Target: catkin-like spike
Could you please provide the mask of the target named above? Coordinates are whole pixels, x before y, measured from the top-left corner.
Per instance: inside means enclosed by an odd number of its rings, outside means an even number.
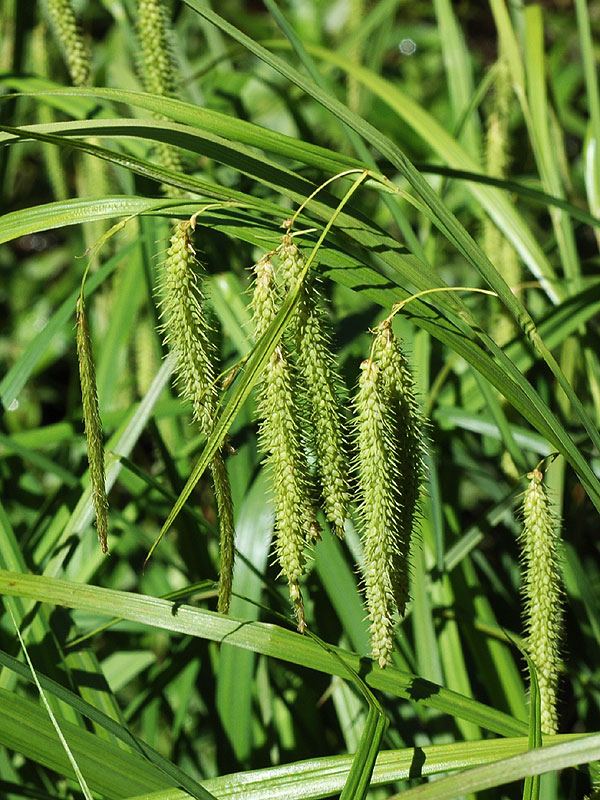
[[[46,168],[47,176],[56,200],[64,200],[69,196],[63,159],[59,149],[52,145],[45,144],[41,146]],[[48,28],[46,22],[40,22],[33,31],[30,50],[30,57],[33,70],[39,75],[45,78],[50,76],[48,60]],[[51,124],[57,119],[53,109],[48,105],[41,103],[37,110],[39,121],[43,124]]]
[[[175,73],[169,34],[170,26],[163,0],[138,0],[138,35],[141,53],[141,67],[143,80],[146,91],[161,96],[172,96],[175,88]],[[183,169],[180,157],[176,149],[165,143],[157,143],[155,147],[158,160],[163,167],[179,172]],[[170,197],[182,196],[179,188],[163,183],[163,191]]]
[[[108,501],[105,483],[105,459],[103,438],[97,394],[95,370],[92,353],[91,342],[85,309],[83,295],[80,295],[77,302],[76,313],[77,321],[76,338],[85,431],[87,446],[92,498],[98,534],[103,554],[108,552]]]
[[[163,287],[163,314],[166,319],[164,327],[166,343],[175,354],[177,378],[181,395],[191,404],[194,418],[203,432],[207,435],[212,431],[217,411],[217,392],[211,345],[207,333],[209,327],[202,308],[202,298],[196,272],[197,259],[189,236],[190,222],[182,222],[177,225],[171,239],[164,270]],[[221,559],[218,606],[219,612],[226,613],[230,603],[234,558],[234,525],[230,483],[221,452],[213,457],[211,468],[219,518]]]
[[[303,632],[306,626],[299,580],[304,571],[305,560],[304,553],[305,541],[311,535],[313,520],[309,494],[304,472],[304,456],[300,444],[288,364],[281,347],[277,347],[265,372],[260,409],[261,418],[260,435],[264,450],[268,453],[267,459],[273,478],[276,513],[276,526],[275,547],[281,571],[288,581],[299,630]]]
[[[178,222],[172,236],[164,267],[163,286],[163,307],[165,342],[175,354],[177,379],[181,395],[191,404],[194,418],[204,433],[209,433],[214,422],[217,394],[212,356],[212,347],[207,335],[208,325],[202,307],[203,298],[199,289],[196,268],[197,262],[194,249],[189,236],[190,222]]]
[[[72,82],[76,86],[85,86],[88,82],[91,63],[91,58],[89,50],[80,32],[70,0],[45,0],[45,4],[49,18],[64,55]]]
[[[303,602],[299,580],[304,571],[305,561],[304,551],[306,539],[312,537],[315,527],[305,455],[301,446],[290,367],[282,342],[276,348],[265,369],[260,390],[259,413],[261,420],[259,431],[261,446],[266,454],[266,462],[272,473],[276,514],[275,549],[281,571],[287,580],[299,630],[303,632],[306,627]],[[273,266],[267,258],[255,265],[256,278],[252,303],[255,323],[255,335],[258,340],[275,316],[278,306]]]
[[[423,437],[422,422],[415,396],[414,385],[407,361],[391,329],[391,321],[387,320],[378,327],[371,357],[362,364],[358,393],[355,402],[358,458],[357,467],[364,546],[364,575],[367,603],[370,618],[373,656],[383,668],[390,661],[393,648],[393,615],[396,608],[403,616],[408,598],[408,564],[410,545],[423,473]]]
[[[491,176],[499,178],[506,178],[510,160],[510,107],[513,94],[509,63],[506,56],[501,56],[497,63],[497,73],[493,103],[488,116],[485,145],[485,157],[487,173]],[[521,269],[518,256],[514,248],[490,218],[484,220],[483,239],[484,251],[500,272],[510,287],[518,285],[521,280]],[[501,346],[512,338],[516,331],[515,322],[503,306],[498,310],[491,316],[490,334]]]
[[[521,537],[524,570],[523,589],[525,608],[528,650],[536,670],[539,685],[541,709],[541,725],[543,734],[555,734],[558,729],[558,719],[556,707],[556,698],[560,665],[560,644],[562,629],[562,606],[563,592],[558,550],[560,544],[556,526],[545,489],[542,483],[543,475],[538,468],[528,474],[529,483],[523,498],[523,531]]]
[[[233,507],[231,492],[231,486],[222,453],[217,451],[211,462],[211,469],[220,527],[220,567],[218,601],[217,608],[220,613],[227,613],[230,605],[232,590],[235,553],[235,533]]]
[[[139,38],[143,59],[143,74],[144,84],[148,92],[164,96],[172,96],[174,89],[174,74],[170,43],[168,36],[169,24],[165,8],[162,0],[138,0],[138,28]]]
[[[400,507],[399,487],[400,481],[397,459],[397,442],[394,429],[390,423],[390,409],[381,385],[379,365],[370,359],[362,363],[358,392],[355,400],[357,445],[358,453],[357,468],[361,499],[359,510],[362,522],[362,536],[364,544],[364,579],[371,634],[372,654],[382,668],[391,662],[394,629],[393,618],[395,604],[392,583],[392,563],[397,541],[396,522]]]
[[[407,359],[391,328],[391,322],[387,320],[379,326],[374,349],[374,359],[379,365],[381,390],[389,410],[390,424],[394,427],[397,444],[397,459],[401,498],[401,504],[397,510],[396,537],[392,559],[392,587],[400,615],[404,614],[408,598],[409,576],[409,557],[411,540],[418,508],[420,488],[424,473],[423,453],[424,449],[424,426],[416,396],[414,382]]]
[[[316,456],[316,462],[325,515],[339,537],[343,537],[349,502],[349,493],[346,467],[347,459],[343,431],[339,392],[340,381],[335,372],[329,337],[325,324],[324,315],[315,279],[307,278],[301,290],[297,308],[291,325],[296,351],[300,395],[304,413],[308,422],[308,440]],[[295,285],[300,278],[304,269],[304,260],[289,233],[285,234],[279,251],[281,256],[281,279],[289,287]]]

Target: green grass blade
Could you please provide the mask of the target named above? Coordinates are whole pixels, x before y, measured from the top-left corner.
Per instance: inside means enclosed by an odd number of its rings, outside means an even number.
[[[76,301],[80,290],[78,286],[63,302],[45,326],[29,344],[21,355],[8,371],[0,383],[0,397],[6,410],[14,401],[45,353],[53,338],[64,326],[74,314]],[[130,244],[124,247],[91,275],[86,283],[86,292],[90,296],[128,255],[134,245]],[[38,224],[45,226],[45,222],[40,220]],[[25,234],[16,231],[16,236]]]
[[[333,756],[280,766],[222,776],[205,781],[206,787],[222,800],[263,800],[267,797],[271,800],[288,800],[293,797],[304,800],[316,800],[333,796],[341,791],[350,767],[352,756]],[[498,739],[382,751],[379,755],[373,772],[372,787],[380,786],[414,777],[422,777],[477,764],[488,764],[506,757],[526,752],[528,747],[527,737],[515,739]],[[186,800],[185,794],[174,789],[143,795],[129,800]],[[562,735],[552,738],[558,742],[568,742],[582,737],[571,735]]]
[[[527,654],[524,652],[528,664],[530,679],[530,698],[529,731],[529,749],[533,749],[542,747],[541,715],[541,710],[539,685],[534,664]],[[522,800],[539,800],[540,790],[540,775],[532,775],[525,778],[523,790]]]
[[[268,533],[273,528],[274,512],[271,502],[264,502],[268,486],[265,470],[261,470],[246,496],[236,521],[236,550],[245,556],[247,561],[236,558],[230,614],[249,620],[258,620],[262,584],[261,577],[266,569],[270,543]],[[252,748],[252,712],[253,690],[255,682],[256,654],[250,651],[223,644],[220,650],[216,701],[223,727],[238,761],[243,763],[250,755]]]
[[[118,799],[134,793],[165,788],[170,784],[155,767],[100,739],[91,733],[61,719],[60,726],[92,790]],[[6,746],[41,764],[68,777],[74,776],[71,765],[44,710],[36,703],[0,689],[0,742]]]
[[[452,4],[449,0],[435,0],[434,4],[435,12],[438,22],[439,35],[448,83],[449,96],[453,117],[453,127],[457,126],[469,104],[474,92],[471,59],[466,43],[456,17]],[[480,135],[477,117],[473,114],[463,123],[461,139],[467,152],[471,153],[477,162],[481,146]]]
[[[86,610],[139,622],[168,630],[241,647],[330,674],[345,676],[347,672],[322,647],[297,633],[272,625],[233,618],[151,597],[97,587],[41,576],[36,576],[0,571],[0,593],[58,605]],[[381,690],[474,722],[484,728],[507,736],[526,735],[528,724],[413,675],[390,668],[382,670],[371,664],[367,674],[361,667],[361,657],[330,646],[355,672],[363,673],[365,682],[371,688]]]
[[[480,791],[509,783],[529,777],[589,763],[597,759],[600,746],[600,734],[596,734],[565,743],[552,744],[547,747],[530,750],[526,753],[501,760],[493,764],[462,771],[458,774],[440,780],[426,786],[421,786],[403,793],[406,800],[452,800],[470,792]]]
[[[113,719],[50,678],[38,673],[38,677],[41,687],[104,729],[115,739],[129,746],[128,752],[133,760],[144,767],[151,766],[161,771],[169,780],[185,789],[190,795],[198,800],[211,800],[212,795],[175,765]],[[33,680],[31,672],[17,660],[0,650],[0,664],[29,682]]]

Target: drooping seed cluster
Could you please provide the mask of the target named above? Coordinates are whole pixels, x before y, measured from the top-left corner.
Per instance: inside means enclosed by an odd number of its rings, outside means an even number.
[[[108,552],[108,501],[105,484],[105,461],[103,437],[98,401],[95,371],[89,329],[86,316],[83,295],[80,295],[77,302],[76,314],[77,320],[76,339],[82,397],[83,414],[87,447],[92,497],[98,535],[103,553]]]
[[[276,251],[280,261],[277,271],[269,257],[256,264],[253,306],[257,341],[275,317],[287,292],[293,292],[297,300],[284,338],[279,342],[264,373],[259,407],[261,440],[273,477],[276,512],[276,551],[283,574],[287,576],[301,631],[304,627],[299,580],[305,565],[304,546],[314,525],[314,499],[320,495],[326,518],[335,532],[342,535],[349,504],[346,445],[340,408],[339,380],[334,371],[330,340],[324,325],[324,315],[314,279],[306,275],[306,264],[288,231]],[[357,455],[358,488],[365,554],[364,580],[371,627],[373,655],[382,667],[391,662],[395,613],[404,613],[408,597],[409,551],[423,473],[423,428],[408,362],[393,334],[390,319],[378,327],[371,357],[363,365],[355,404],[356,418],[354,427]]]
[[[423,459],[424,451],[424,426],[416,396],[414,382],[407,359],[391,328],[391,322],[387,319],[379,328],[374,347],[374,357],[380,368],[380,385],[396,437],[394,459],[398,469],[401,501],[396,522],[397,544],[394,548],[392,562],[392,586],[400,616],[404,614],[408,599],[409,567],[408,560],[412,534],[418,510],[418,502],[424,471]]]
[[[557,690],[560,666],[560,645],[562,629],[562,606],[563,596],[562,581],[559,563],[559,538],[555,521],[549,505],[548,497],[542,482],[544,476],[538,468],[528,474],[529,483],[523,498],[523,531],[521,536],[523,569],[523,588],[528,651],[536,670],[540,694],[542,733],[552,734],[558,731],[557,700]]]
[[[302,413],[307,421],[307,444],[315,456],[317,476],[325,515],[339,537],[343,537],[345,521],[348,513],[349,497],[346,464],[346,447],[344,442],[340,402],[340,380],[335,372],[330,337],[326,327],[324,310],[319,295],[316,278],[311,276],[306,278],[301,288],[297,306],[290,328],[297,357],[300,396],[299,402]],[[295,286],[303,273],[305,262],[288,231],[278,252],[281,258],[281,280],[289,288]]]
[[[204,433],[210,432],[213,423],[217,397],[213,359],[213,348],[208,335],[209,326],[203,310],[203,298],[198,283],[196,254],[190,239],[190,224],[188,220],[177,224],[171,239],[163,271],[162,302],[162,314],[165,320],[163,327],[165,343],[176,356],[177,364],[177,380],[181,396],[191,404],[194,418]]]
[[[391,324],[387,320],[378,328],[371,358],[362,363],[358,392],[355,399],[358,481],[364,550],[364,583],[370,622],[373,656],[382,668],[390,662],[393,649],[394,616],[396,611],[403,615],[408,597],[409,552],[423,470],[423,431],[412,379],[405,357],[391,330]]]
[[[510,67],[506,55],[501,55],[498,60],[493,101],[487,119],[487,126],[485,142],[485,154],[486,170],[489,175],[498,178],[506,178],[510,160],[510,109],[513,98],[513,88],[510,73]],[[521,281],[521,268],[518,256],[513,246],[489,217],[484,220],[483,235],[483,246],[486,254],[511,287],[517,286]],[[502,346],[516,334],[516,326],[512,317],[502,305],[499,309],[496,303],[491,317],[490,334]]]
[[[88,81],[90,71],[91,59],[90,52],[81,34],[70,0],[44,0],[50,22],[62,49],[72,82],[76,86],[85,86]]]
[[[170,23],[162,0],[138,0],[138,36],[141,54],[141,61],[140,65],[144,86],[147,92],[166,97],[172,96],[175,88],[175,75],[170,38]],[[155,145],[158,161],[163,167],[178,172],[182,172],[182,164],[177,150],[166,143],[159,142]],[[179,196],[182,192],[169,184],[162,184],[163,191],[169,196]],[[159,119],[165,119],[159,115]]]
[[[194,419],[204,434],[209,435],[214,426],[218,404],[218,399],[213,361],[214,352],[208,336],[209,325],[203,310],[203,298],[198,284],[196,255],[190,237],[190,221],[178,223],[172,236],[164,267],[163,284],[163,307],[165,343],[175,355],[177,379],[181,396],[191,404]],[[231,593],[234,557],[234,534],[233,507],[229,480],[221,451],[217,452],[210,463],[219,518],[221,546],[221,563],[218,604],[219,611],[224,613],[228,610]]]
[[[303,632],[306,626],[303,601],[299,580],[304,571],[306,541],[312,539],[317,530],[311,494],[311,484],[305,452],[302,446],[291,365],[284,343],[279,342],[264,371],[260,388],[259,410],[260,422],[259,430],[261,446],[266,455],[266,462],[272,474],[276,514],[275,549],[281,572],[287,580],[299,630]],[[279,306],[279,295],[272,261],[267,257],[254,266],[255,280],[252,304],[255,326],[255,340],[259,340],[275,317]]]

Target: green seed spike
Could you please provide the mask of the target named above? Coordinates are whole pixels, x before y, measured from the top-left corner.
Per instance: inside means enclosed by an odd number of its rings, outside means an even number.
[[[76,86],[85,86],[88,82],[91,63],[91,58],[89,50],[80,32],[70,0],[44,0],[50,22],[62,49],[72,82]]]
[[[393,647],[395,599],[392,584],[392,561],[397,545],[398,536],[396,522],[400,506],[399,486],[400,480],[397,459],[397,440],[390,418],[389,406],[381,386],[379,366],[371,358],[361,364],[358,392],[355,398],[358,482],[361,499],[359,509],[364,547],[364,583],[370,623],[372,655],[382,668],[391,662]]]
[[[260,435],[263,450],[267,453],[267,463],[271,471],[274,489],[276,514],[275,548],[281,571],[288,582],[299,629],[302,633],[306,627],[302,596],[298,580],[304,572],[305,560],[304,551],[306,539],[312,534],[313,516],[307,482],[305,478],[304,455],[300,443],[288,363],[281,347],[277,347],[265,371],[259,410],[261,416]]]
[[[213,349],[208,337],[209,325],[203,310],[204,299],[198,284],[196,255],[189,235],[190,221],[178,223],[172,236],[164,268],[163,285],[163,307],[165,342],[176,357],[176,372],[180,395],[191,404],[193,416],[203,433],[209,436],[216,418],[218,400],[213,362]],[[234,529],[233,508],[230,484],[222,454],[218,452],[212,460],[211,469],[219,519],[221,558],[218,610],[223,613],[227,612],[230,602],[234,561]]]
[[[371,629],[373,656],[382,668],[390,662],[393,649],[393,618],[395,611],[404,614],[408,596],[410,546],[423,473],[423,426],[415,395],[413,380],[405,356],[391,331],[391,317],[377,328],[370,359],[362,363],[358,392],[355,400],[356,420],[355,424],[358,454],[357,467],[364,546],[364,579]]]
[[[103,553],[108,553],[108,501],[105,484],[105,458],[103,436],[98,402],[95,371],[92,353],[91,340],[87,320],[83,295],[81,293],[77,302],[76,312],[77,322],[76,337],[84,422],[87,446],[92,498],[98,535]]]
[[[162,315],[165,320],[163,327],[165,343],[176,355],[177,381],[181,396],[191,404],[194,418],[204,433],[208,433],[212,428],[217,400],[212,346],[207,335],[209,328],[203,309],[204,299],[200,291],[196,270],[197,262],[194,249],[189,236],[190,222],[186,221],[177,224],[171,239],[164,267],[162,295]]]
[[[266,454],[266,463],[272,474],[276,515],[275,550],[282,573],[288,581],[290,596],[300,632],[306,629],[303,601],[299,581],[305,566],[305,540],[313,538],[317,529],[310,494],[310,486],[305,455],[301,445],[290,365],[282,343],[275,350],[265,369],[260,389],[259,414],[261,420],[259,429],[261,448]],[[260,338],[276,314],[279,303],[273,266],[269,259],[264,259],[255,266],[256,277],[252,304],[255,324],[255,338]]]
[[[170,38],[170,26],[163,0],[138,0],[138,36],[141,54],[141,69],[144,86],[149,93],[168,97],[173,95],[175,86],[175,75]],[[157,143],[155,147],[159,163],[164,167],[181,173],[183,167],[177,150],[165,143]],[[180,190],[168,184],[163,184],[163,191],[170,197],[182,196]]]
[[[522,546],[522,558],[524,570],[523,589],[528,650],[536,670],[540,693],[542,733],[553,734],[558,731],[558,718],[556,709],[558,680],[560,667],[560,645],[562,630],[562,610],[563,592],[559,558],[560,541],[555,520],[549,506],[548,496],[542,483],[543,475],[538,468],[528,474],[529,483],[523,498],[523,531],[520,538]]]
[[[390,415],[390,424],[394,427],[397,444],[396,456],[401,500],[396,522],[397,540],[393,549],[393,562],[392,587],[400,615],[404,615],[408,598],[409,576],[409,558],[412,535],[417,515],[420,490],[424,472],[424,426],[416,396],[415,386],[408,362],[398,341],[392,331],[390,320],[386,320],[379,326],[374,346],[374,359],[379,365],[381,390]]]
[[[325,515],[339,537],[343,537],[349,502],[349,495],[346,465],[347,459],[342,423],[342,416],[339,398],[340,379],[335,373],[329,335],[325,323],[325,316],[314,277],[305,282],[291,326],[297,358],[299,390],[303,416],[307,419],[308,444],[316,455],[316,463]],[[282,281],[289,289],[296,283],[304,268],[304,260],[290,234],[286,232],[279,250],[281,258],[280,275]]]

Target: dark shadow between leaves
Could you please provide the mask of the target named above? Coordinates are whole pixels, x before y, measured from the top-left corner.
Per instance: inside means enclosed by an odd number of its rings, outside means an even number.
[[[426,759],[426,755],[424,751],[421,747],[415,747],[413,750],[413,757],[409,769],[408,778],[419,778],[423,776],[423,769]]]

